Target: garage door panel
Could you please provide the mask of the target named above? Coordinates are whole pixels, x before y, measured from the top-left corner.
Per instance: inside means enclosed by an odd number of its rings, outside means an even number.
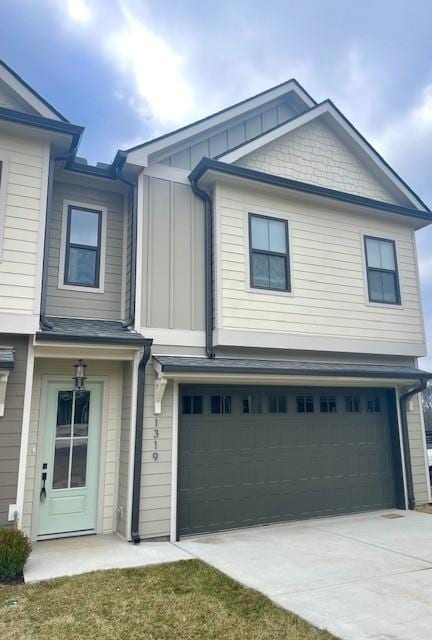
[[[394,472],[385,393],[375,389],[366,390],[334,389],[251,389],[195,387],[191,390],[183,389],[182,393],[193,393],[202,397],[201,415],[180,415],[179,478],[180,534],[188,534],[274,522],[391,507],[395,504]],[[297,399],[301,394],[313,397],[314,413],[299,413]],[[269,406],[276,407],[271,395],[284,396],[282,413],[270,413]],[[335,402],[336,412],[321,412],[322,400]],[[347,411],[349,397],[355,397],[359,412]],[[214,397],[224,399],[228,395],[229,403],[215,402]],[[258,409],[258,413],[243,414],[245,406],[249,410]],[[228,412],[214,414],[214,407]]]

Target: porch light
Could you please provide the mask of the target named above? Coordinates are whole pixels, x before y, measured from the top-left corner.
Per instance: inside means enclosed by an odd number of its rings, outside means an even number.
[[[84,360],[80,359],[74,366],[75,370],[75,374],[74,378],[75,384],[75,390],[78,391],[84,389],[84,382],[86,378],[85,375],[85,370],[87,366]]]

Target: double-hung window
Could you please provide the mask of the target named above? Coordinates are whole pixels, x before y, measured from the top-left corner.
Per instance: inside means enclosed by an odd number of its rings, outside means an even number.
[[[250,287],[255,288],[282,291],[290,291],[289,251],[288,236],[288,226],[287,221],[255,214],[249,214],[250,275]]]
[[[365,247],[367,276],[369,295],[369,301],[376,303],[401,304],[399,281],[396,256],[395,241],[367,236],[365,236]]]
[[[65,261],[64,284],[77,286],[97,288],[100,286],[101,237],[102,219],[102,211],[69,205],[67,213],[66,248]]]

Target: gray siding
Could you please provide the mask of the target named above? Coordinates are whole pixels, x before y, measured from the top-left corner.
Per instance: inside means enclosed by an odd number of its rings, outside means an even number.
[[[211,135],[205,135],[200,139],[196,136],[194,144],[181,147],[167,156],[162,156],[158,161],[167,165],[185,169],[191,169],[204,157],[214,157],[236,147],[245,142],[292,118],[297,112],[285,98],[271,104],[267,104],[263,110],[257,110],[256,113],[236,122],[231,122],[229,127],[216,128]]]
[[[54,186],[53,201],[53,217],[50,235],[50,245],[47,302],[47,311],[48,315],[64,317],[76,317],[115,320],[120,319],[122,314],[121,304],[123,234],[123,222],[124,210],[123,195],[106,190],[101,190],[57,181]],[[64,199],[91,205],[95,207],[102,206],[107,208],[106,260],[105,265],[105,285],[103,293],[59,289],[58,284],[62,216]]]
[[[6,334],[1,334],[0,339],[1,346],[12,346],[15,350],[15,369],[10,373],[7,386],[4,416],[0,418],[0,527],[7,524],[8,510],[9,504],[16,503],[16,497],[21,435],[25,380],[27,360],[28,336],[17,336]]]
[[[161,179],[145,177],[144,186],[144,202],[142,280],[142,327],[165,328],[187,330],[204,330],[204,234],[203,230],[204,218],[202,202],[195,197],[189,185],[182,184]]]
[[[128,537],[127,526],[128,483],[130,444],[130,429],[132,394],[132,363],[126,361],[123,365],[122,411],[121,414],[120,437],[119,465],[118,506],[122,508],[122,515],[117,514],[117,530],[123,536]]]

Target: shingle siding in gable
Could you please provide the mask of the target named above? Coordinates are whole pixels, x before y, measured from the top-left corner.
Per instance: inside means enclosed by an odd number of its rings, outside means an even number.
[[[387,202],[398,203],[394,197],[364,165],[360,160],[336,135],[325,123],[314,120],[287,134],[239,160],[236,164],[248,168],[309,183]]]

